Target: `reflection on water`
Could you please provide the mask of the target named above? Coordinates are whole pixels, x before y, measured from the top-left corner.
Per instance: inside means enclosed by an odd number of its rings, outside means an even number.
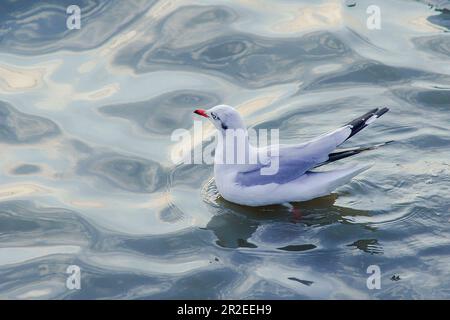
[[[0,132],[0,141],[11,144],[30,143],[36,143],[45,138],[59,134],[59,127],[53,122],[51,120],[36,116],[25,114],[17,110],[9,104],[3,101],[0,101],[0,115],[2,122],[2,129]]]
[[[380,246],[377,239],[360,239],[349,245],[357,248],[367,253],[374,254],[382,254],[383,250],[381,244]]]
[[[166,136],[171,134],[174,128],[180,128],[189,129],[192,125],[192,112],[190,109],[193,105],[204,106],[213,106],[220,103],[219,99],[207,93],[188,91],[175,91],[141,102],[104,106],[100,108],[100,112],[115,117],[126,119],[137,125],[149,133],[157,134]]]
[[[78,173],[81,175],[95,176],[101,179],[106,183],[131,192],[137,192],[150,193],[156,191],[164,185],[164,180],[165,176],[164,171],[158,163],[150,160],[128,157],[118,154],[105,153],[80,161],[78,165]]]
[[[227,201],[220,196],[211,180],[205,191],[209,200],[210,210],[213,216],[206,226],[206,230],[212,230],[217,238],[216,244],[223,247],[235,248],[244,247],[257,248],[257,245],[248,241],[258,229],[270,230],[269,241],[276,239],[289,239],[288,233],[292,231],[292,236],[301,236],[304,227],[320,227],[338,223],[348,223],[348,217],[355,216],[370,216],[370,211],[358,210],[334,205],[339,196],[335,194],[305,202],[295,203],[293,209],[282,206],[248,207],[235,204]],[[314,244],[297,244],[289,242],[291,244],[278,248],[279,250],[292,251],[303,251],[317,248]],[[371,228],[363,224],[357,224],[356,228],[364,227]],[[266,244],[262,243],[264,247],[270,246],[270,243]],[[289,227],[285,224],[294,224]],[[279,223],[283,227],[278,227]]]
[[[0,298],[42,299],[115,298],[119,299],[230,298],[240,299],[377,298],[449,298],[450,255],[448,194],[450,178],[449,127],[450,72],[449,5],[442,1],[377,0],[382,19],[380,31],[366,28],[367,8],[373,1],[322,0],[315,3],[308,1],[182,1],[78,1],[82,11],[81,30],[66,29],[66,8],[72,1],[6,1],[0,2],[0,146]],[[230,203],[220,197],[214,185],[211,166],[173,164],[170,155],[184,146],[169,139],[175,129],[193,130],[192,110],[200,106],[206,108],[221,103],[235,105],[253,128],[279,128],[282,142],[293,143],[326,132],[373,107],[388,106],[392,109],[380,122],[347,142],[347,147],[389,140],[397,142],[347,161],[357,163],[371,162],[375,166],[330,196],[295,204],[293,209],[282,206],[251,208]],[[382,273],[382,289],[369,291],[366,286],[368,265],[379,265]],[[66,289],[67,266],[79,265],[82,276],[82,290]],[[205,133],[211,133],[211,126],[204,125]]]

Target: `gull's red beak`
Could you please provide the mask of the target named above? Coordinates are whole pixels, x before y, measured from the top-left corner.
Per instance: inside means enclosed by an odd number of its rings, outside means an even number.
[[[201,109],[197,109],[193,112],[199,115],[204,117],[209,118],[209,117],[206,112],[205,110]]]

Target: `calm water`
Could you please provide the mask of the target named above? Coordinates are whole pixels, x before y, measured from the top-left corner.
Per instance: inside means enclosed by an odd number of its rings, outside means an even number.
[[[450,2],[442,1],[377,0],[373,1],[190,1],[79,1],[82,11],[80,31],[66,29],[66,8],[74,1],[0,1],[0,257],[0,298],[54,299],[105,298],[133,299],[218,298],[331,299],[450,298],[450,217],[449,206],[450,158],[450,36]],[[393,144],[340,163],[374,163],[374,167],[329,196],[296,205],[302,214],[294,216],[286,207],[249,208],[228,203],[216,193],[210,165],[173,165],[170,155],[182,146],[169,140],[173,129],[193,127],[192,109],[199,106],[207,108],[220,103],[235,105],[252,128],[279,128],[282,142],[295,143],[332,129],[376,106],[390,106],[391,112],[346,143],[346,147],[395,140]],[[81,290],[66,289],[67,266],[76,264],[81,270]],[[366,269],[373,264],[381,268],[381,290],[368,290]],[[366,9],[372,3],[380,8],[381,30],[368,30]]]

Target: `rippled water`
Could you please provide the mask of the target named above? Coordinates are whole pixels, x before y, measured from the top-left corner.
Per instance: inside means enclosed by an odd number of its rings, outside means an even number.
[[[177,298],[267,298],[282,299],[317,298],[450,298],[449,126],[450,116],[450,3],[446,1],[377,0],[373,1],[161,1],[79,1],[82,12],[81,30],[66,29],[66,9],[73,1],[1,1],[0,6],[0,142],[2,153],[0,164],[0,298],[137,298],[154,299]],[[345,145],[352,146],[395,140],[393,144],[336,164],[373,162],[375,166],[329,196],[295,205],[301,214],[293,214],[283,206],[249,208],[226,202],[216,193],[210,165],[174,165],[169,156],[181,146],[169,140],[173,129],[193,127],[192,110],[199,105],[207,108],[220,103],[235,105],[252,128],[279,128],[282,142],[294,143],[331,130],[374,107],[389,106],[392,110]],[[68,265],[81,267],[81,290],[69,290],[66,286]],[[378,265],[381,270],[381,290],[366,288],[367,266]],[[367,29],[367,7],[374,3],[380,7],[381,30]]]

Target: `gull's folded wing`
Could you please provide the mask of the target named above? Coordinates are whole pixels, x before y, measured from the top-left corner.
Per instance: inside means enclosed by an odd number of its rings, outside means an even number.
[[[388,108],[376,108],[351,121],[344,126],[336,130],[318,137],[306,143],[298,145],[282,145],[278,146],[278,154],[276,151],[277,146],[271,146],[269,151],[267,148],[259,149],[259,159],[263,159],[260,165],[252,168],[252,170],[238,173],[236,179],[236,183],[246,186],[274,183],[280,184],[288,182],[299,177],[309,170],[325,163],[330,160],[335,160],[358,153],[354,151],[352,152],[331,154],[338,146],[357,133],[388,111]],[[265,172],[271,172],[274,174],[263,174],[261,169],[269,167],[273,169]]]
[[[328,160],[328,155],[339,145],[347,139],[351,133],[351,129],[348,125],[327,134],[318,137],[306,143],[299,145],[286,145],[272,146],[269,148],[263,148],[259,150],[259,155],[260,159],[267,159],[258,167],[250,171],[237,173],[236,183],[246,186],[274,183],[281,184],[296,179],[315,166]],[[262,168],[266,169],[267,174],[262,174]]]

